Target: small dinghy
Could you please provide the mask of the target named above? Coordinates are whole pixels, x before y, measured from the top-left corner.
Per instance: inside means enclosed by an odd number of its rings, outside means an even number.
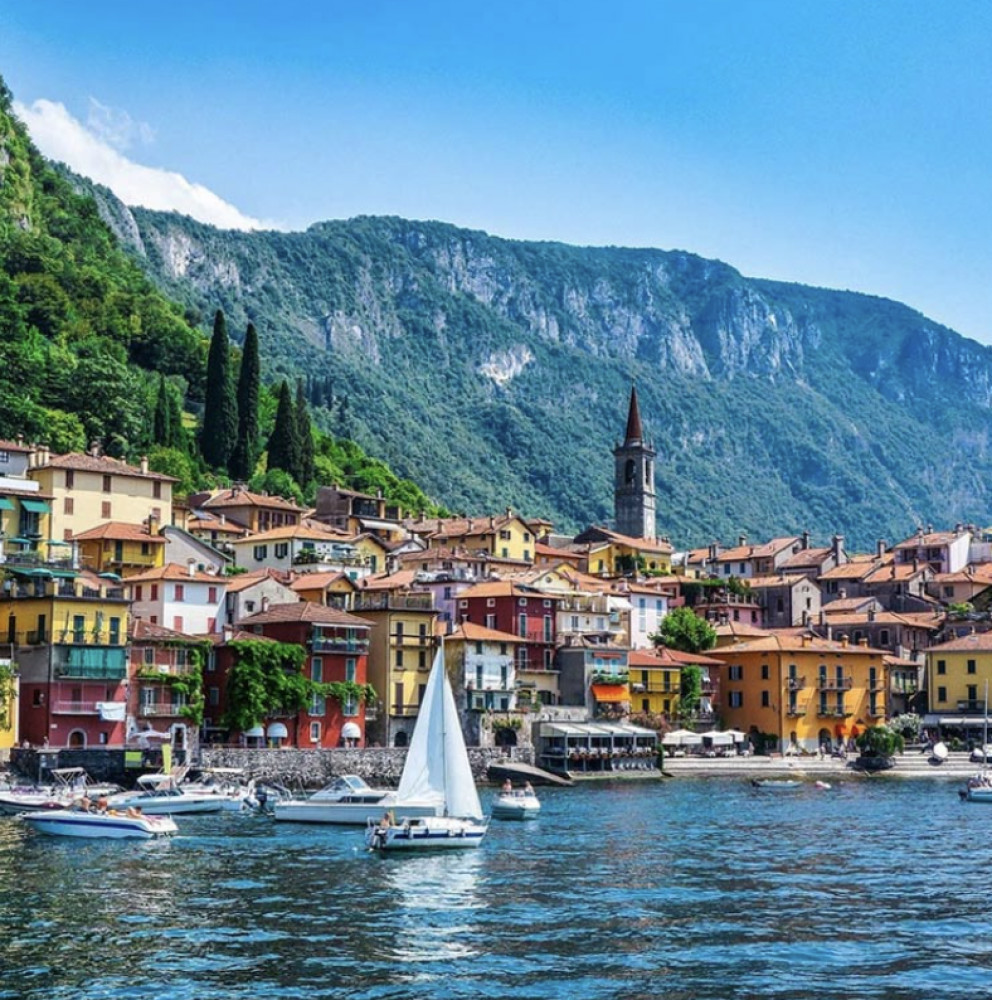
[[[751,779],[752,786],[760,789],[774,791],[788,791],[798,789],[804,784],[801,780],[795,779],[780,779],[769,778],[765,779]]]
[[[524,789],[510,790],[503,789],[494,801],[491,813],[493,818],[507,820],[524,820],[537,819],[540,813],[541,805],[533,789],[528,786]]]

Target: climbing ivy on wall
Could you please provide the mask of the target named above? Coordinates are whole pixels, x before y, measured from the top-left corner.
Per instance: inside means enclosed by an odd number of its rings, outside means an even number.
[[[314,683],[300,673],[306,654],[301,646],[288,643],[241,640],[229,644],[235,655],[235,661],[229,672],[227,682],[227,709],[223,721],[228,728],[244,732],[261,723],[264,718],[273,714],[298,712],[304,708],[312,699]]]
[[[138,679],[153,680],[167,686],[171,691],[185,696],[185,703],[180,715],[199,727],[203,721],[205,701],[203,682],[203,668],[209,648],[208,644],[192,645],[188,643],[167,642],[165,646],[186,649],[188,672],[183,674],[162,673],[155,665],[143,665],[137,672]]]
[[[15,694],[13,680],[16,673],[16,667],[12,664],[0,664],[0,730],[6,730],[11,728],[12,716],[12,705]]]

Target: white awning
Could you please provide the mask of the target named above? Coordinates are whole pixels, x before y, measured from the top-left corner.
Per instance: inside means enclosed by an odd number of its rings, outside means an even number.
[[[265,738],[265,730],[263,726],[257,725],[242,734],[247,738]]]
[[[361,737],[361,729],[355,722],[348,722],[343,725],[341,732],[341,736],[346,739],[357,739]]]
[[[286,725],[280,722],[278,722],[269,724],[266,736],[271,739],[287,739],[289,734]]]

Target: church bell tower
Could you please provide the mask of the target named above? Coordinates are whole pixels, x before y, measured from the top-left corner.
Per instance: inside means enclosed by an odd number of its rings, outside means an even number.
[[[613,451],[615,459],[615,529],[619,534],[655,541],[657,536],[656,521],[656,497],[654,481],[654,460],[656,452],[644,438],[639,409],[636,387],[632,386],[624,444],[618,444]]]

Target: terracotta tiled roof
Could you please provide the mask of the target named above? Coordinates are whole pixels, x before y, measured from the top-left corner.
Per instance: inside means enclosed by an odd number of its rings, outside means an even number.
[[[273,642],[280,641],[257,633],[236,629],[225,629],[224,631],[211,633],[198,636],[201,640],[206,641],[216,647],[226,646],[229,642],[246,641]]]
[[[992,652],[992,632],[978,632],[968,634],[928,648],[927,653],[946,652]]]
[[[150,622],[140,618],[131,618],[128,630],[128,639],[133,642],[152,641],[182,641],[197,642],[199,637],[177,631],[155,623]]]
[[[772,634],[770,630],[764,629],[747,623],[739,622],[728,622],[713,626],[718,637],[724,637],[728,636],[732,637],[751,638],[764,637]]]
[[[709,666],[722,666],[724,661],[699,653],[693,654],[658,646],[654,651],[644,650],[632,650],[628,655],[628,662],[629,666],[679,668],[690,665]]]
[[[718,554],[715,561],[719,563],[726,562],[737,562],[755,559],[771,558],[783,550],[803,541],[798,535],[789,537],[775,538],[763,544],[738,546],[725,550]]]
[[[186,530],[191,533],[198,531],[209,531],[215,533],[224,533],[234,535],[243,535],[248,533],[249,529],[233,520],[226,518],[222,519],[218,516],[199,509],[190,513],[186,521]]]
[[[318,589],[323,589],[334,583],[345,581],[350,585],[352,590],[357,589],[354,581],[345,573],[341,571],[333,571],[335,572],[304,573],[288,585],[296,592]]]
[[[835,600],[823,605],[822,610],[827,616],[838,614],[852,613],[857,612],[868,607],[873,607],[877,606],[877,602],[874,597],[867,596],[856,598],[846,598]]]
[[[463,599],[486,597],[517,596],[535,598],[546,598],[553,599],[556,595],[533,588],[524,586],[513,580],[494,580],[477,584],[460,593],[458,598]]]
[[[833,549],[828,548],[816,548],[802,549],[797,553],[791,556],[780,564],[780,569],[813,568],[818,568],[833,555]]]
[[[748,578],[744,582],[753,590],[760,590],[781,587],[789,587],[801,585],[808,580],[807,578],[799,575],[786,575],[782,575]]]
[[[477,642],[520,643],[527,641],[508,633],[492,629],[470,622],[462,622],[455,631],[446,636],[446,640],[459,640]]]
[[[111,521],[72,536],[74,541],[100,540],[105,539],[119,541],[131,541],[156,544],[166,544],[166,539],[159,535],[150,534],[147,526],[123,522],[117,522]]]
[[[756,639],[722,647],[712,652],[721,657],[738,652],[765,651],[795,653],[806,651],[836,654],[854,653],[882,655],[887,651],[870,647],[833,641],[810,635],[805,632],[801,634],[792,634],[785,630],[779,630]]]
[[[413,586],[418,571],[411,569],[399,571],[395,573],[363,577],[356,582],[359,590],[378,591],[406,590]]]
[[[881,566],[892,564],[893,558],[890,552],[881,557],[865,555],[851,557],[847,562],[823,572],[820,576],[819,580],[862,580]]]
[[[286,572],[266,567],[225,578],[227,593],[237,593],[270,579],[289,587]]]
[[[0,440],[0,450],[11,452],[15,452],[28,453],[34,450],[34,446],[24,444],[23,442],[17,442],[5,440]]]
[[[612,543],[626,546],[641,551],[648,551],[671,555],[673,549],[669,542],[657,540],[653,541],[648,539],[628,536],[612,530],[596,526],[595,531],[599,532]]]
[[[904,581],[929,572],[929,566],[925,564],[916,565],[912,563],[892,563],[887,565],[879,566],[864,578],[865,584],[879,584],[891,581]]]
[[[950,532],[940,532],[936,533],[918,533],[896,544],[892,547],[898,550],[913,549],[921,547],[939,547],[951,544],[958,538],[963,536]]]
[[[268,610],[250,616],[237,623],[240,629],[257,625],[300,622],[371,628],[372,622],[335,608],[312,602],[297,602],[270,606]]]
[[[179,481],[174,477],[151,471],[143,472],[140,467],[135,467],[106,456],[94,456],[87,454],[70,453],[62,455],[51,455],[47,463],[38,467],[39,469],[50,468],[67,469],[163,481],[172,483]]]
[[[953,573],[939,573],[934,575],[933,580],[934,584],[971,583],[986,585],[992,582],[992,564],[978,564]]]
[[[265,531],[247,535],[234,544],[258,544],[293,539],[300,539],[339,544],[352,541],[351,537],[332,530],[321,530],[300,525],[285,525]]]
[[[164,566],[146,571],[138,575],[128,577],[125,582],[129,586],[137,583],[152,582],[163,580],[167,581],[205,583],[226,587],[229,578],[197,571],[190,573],[187,567],[174,563],[169,563]]]
[[[204,501],[200,506],[207,509],[219,509],[249,506],[295,512],[301,514],[307,510],[281,497],[254,493],[244,489],[236,488],[220,491]]]

